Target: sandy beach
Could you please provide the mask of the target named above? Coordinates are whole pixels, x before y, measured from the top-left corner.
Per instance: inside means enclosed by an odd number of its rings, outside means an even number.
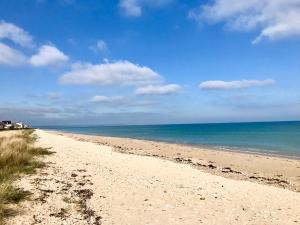
[[[43,159],[47,166],[34,175],[27,175],[18,181],[17,185],[33,193],[28,201],[22,202],[19,206],[19,214],[9,220],[6,224],[108,224],[129,225],[162,224],[166,225],[183,224],[189,225],[200,224],[286,224],[300,224],[300,196],[299,191],[300,161],[291,159],[226,152],[220,152],[179,145],[138,140],[50,132],[37,130],[38,146],[51,148],[55,153]]]
[[[289,189],[295,191],[300,192],[300,160],[289,158],[238,152],[220,151],[206,147],[165,143],[162,142],[124,138],[87,135],[67,133],[57,132],[53,133],[73,138],[80,141],[85,141],[113,147],[114,151],[131,154],[156,157],[190,165],[193,167],[212,174],[239,180],[247,180]]]
[[[300,0],[81,0],[0,0],[0,75],[1,79],[0,110],[0,225],[264,225],[300,225]]]

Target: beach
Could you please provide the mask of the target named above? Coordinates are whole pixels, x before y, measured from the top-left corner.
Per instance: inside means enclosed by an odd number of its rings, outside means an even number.
[[[300,0],[198,0],[188,1],[166,0],[27,0],[0,0],[0,67],[1,87],[0,110],[0,225],[264,225],[300,225],[300,54]]]
[[[289,158],[276,156],[248,153],[228,151],[222,151],[206,147],[187,145],[169,143],[145,140],[140,140],[128,138],[110,137],[59,132],[58,132],[53,133],[73,138],[77,140],[91,142],[102,145],[111,146],[116,151],[123,153],[146,156],[157,157],[166,160],[170,160],[175,162],[187,164],[193,167],[212,174],[229,178],[240,180],[247,180],[289,189],[295,191],[300,192],[300,161],[294,158]]]
[[[97,137],[57,133],[37,130],[38,140],[37,145],[48,148],[55,153],[42,159],[47,165],[36,174],[24,176],[15,184],[33,193],[29,200],[23,202],[18,206],[19,214],[9,220],[7,224],[127,224],[133,225],[150,224],[293,224],[300,224],[300,194],[296,191],[289,190],[283,186],[278,188],[273,184],[267,185],[261,184],[256,181],[241,180],[216,175],[207,172],[204,166],[197,168],[186,161],[176,162],[162,157],[131,154],[125,154],[117,147],[112,147],[112,140],[102,137],[96,142]],[[283,167],[291,166],[300,162],[296,160],[275,158],[271,162],[281,161]],[[122,140],[123,147],[132,148],[127,142],[136,142],[143,150],[148,142],[143,145],[137,140]],[[280,168],[284,171],[289,175],[288,168]],[[166,143],[155,143],[160,146]],[[214,166],[220,164],[211,162]],[[261,157],[252,155],[256,159]],[[102,144],[101,140],[107,142]]]

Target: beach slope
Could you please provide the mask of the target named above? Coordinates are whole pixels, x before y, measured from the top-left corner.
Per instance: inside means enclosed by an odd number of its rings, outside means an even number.
[[[112,147],[77,140],[37,129],[36,133],[39,137],[38,144],[43,147],[50,147],[54,154],[44,159],[47,166],[38,174],[24,177],[19,181],[18,185],[32,192],[31,201],[27,201],[21,204],[20,214],[10,220],[8,224],[108,224],[129,225],[160,224],[169,225],[184,224],[188,225],[209,224],[286,224],[300,224],[300,194],[289,190],[247,181],[240,181],[209,174],[185,164],[181,164],[158,158],[121,153],[113,151]]]

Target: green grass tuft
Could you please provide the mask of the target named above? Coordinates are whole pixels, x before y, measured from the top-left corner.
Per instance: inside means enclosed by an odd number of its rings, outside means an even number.
[[[8,205],[11,204],[17,203],[26,198],[30,193],[27,192],[21,189],[15,188],[12,183],[20,174],[25,174],[34,173],[36,169],[44,166],[44,164],[38,160],[37,156],[49,155],[53,153],[47,149],[34,146],[34,144],[38,137],[34,134],[34,130],[24,130],[13,133],[6,133],[9,135],[3,135],[0,139],[0,225],[4,223],[4,219],[9,216],[14,215],[13,210],[9,209]],[[4,134],[4,132],[0,134]]]

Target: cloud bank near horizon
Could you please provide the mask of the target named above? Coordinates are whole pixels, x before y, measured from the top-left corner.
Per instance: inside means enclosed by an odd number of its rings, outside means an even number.
[[[274,85],[275,84],[275,80],[271,79],[267,79],[265,80],[246,80],[228,81],[214,80],[210,81],[206,81],[199,84],[199,88],[205,90],[224,90],[241,89],[254,87],[258,87]]]
[[[180,92],[181,88],[181,86],[176,84],[169,84],[165,85],[159,85],[153,86],[155,85],[150,85],[142,87],[139,87],[135,92],[136,94],[141,95],[167,95],[176,94]]]

